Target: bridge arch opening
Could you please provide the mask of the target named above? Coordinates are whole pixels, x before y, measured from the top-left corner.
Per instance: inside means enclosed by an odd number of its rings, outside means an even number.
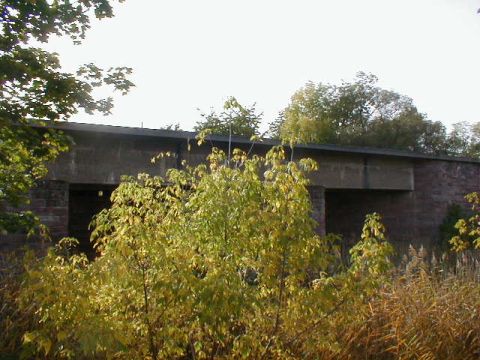
[[[382,217],[382,221],[386,227],[387,231],[387,238],[398,250],[407,248],[410,243],[415,240],[415,210],[412,204],[412,191],[386,190],[366,190],[326,189],[325,194],[325,225],[327,233],[334,233],[342,235],[342,252],[348,255],[348,250],[357,242],[359,241],[366,215],[375,212],[379,213]]]
[[[89,226],[94,216],[102,210],[111,206],[110,198],[113,191],[118,185],[94,184],[70,184],[69,189],[69,203],[68,230],[69,236],[76,238],[79,242],[79,251],[84,252],[89,258],[93,258],[96,253],[90,240],[91,231]]]

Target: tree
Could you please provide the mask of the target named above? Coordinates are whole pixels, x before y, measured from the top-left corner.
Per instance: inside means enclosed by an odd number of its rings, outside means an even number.
[[[480,158],[480,122],[477,122],[470,125],[471,132],[470,143],[469,156],[477,158]]]
[[[218,113],[213,110],[207,114],[202,113],[201,116],[203,120],[198,122],[194,128],[196,132],[208,129],[214,134],[227,136],[231,134],[232,135],[250,137],[254,135],[258,135],[258,131],[263,115],[262,113],[256,113],[255,104],[249,107],[244,107],[237,101],[235,97],[229,97],[225,102],[223,108],[225,109],[220,113]]]
[[[480,157],[480,123],[470,124],[466,122],[460,122],[452,125],[452,129],[448,135],[447,140],[447,145],[449,153],[458,156],[478,158]]]
[[[331,328],[357,320],[358,308],[384,281],[392,248],[385,240],[385,230],[376,214],[367,218],[361,240],[351,251],[351,265],[344,268],[339,262],[336,236],[319,237],[315,232],[306,173],[316,169],[316,164],[307,158],[294,163],[286,161],[283,147],[276,147],[265,155],[248,158],[246,153],[236,149],[230,162],[226,162],[226,154],[214,147],[206,164],[169,170],[165,179],[142,174],[124,179],[112,195],[112,207],[103,211],[96,217],[93,238],[100,255],[90,263],[84,255],[72,254],[73,239],[66,239],[51,250],[45,259],[27,267],[28,275],[22,298],[23,305],[35,307],[35,327],[24,336],[27,342],[35,345],[38,354],[28,354],[33,357],[190,359],[237,358],[269,359],[318,358],[323,353],[339,351]],[[348,307],[337,317],[335,312],[344,307]]]
[[[445,127],[439,122],[431,122],[417,110],[410,98],[389,90],[379,88],[376,84],[378,80],[373,74],[358,73],[356,78],[352,83],[344,82],[339,85],[308,83],[294,94],[289,105],[281,113],[279,117],[270,127],[270,133],[274,136],[282,139],[287,142],[307,142],[365,146],[385,147],[434,153],[443,151],[445,147]]]
[[[270,133],[275,137],[291,140],[295,142],[333,142],[334,131],[328,111],[330,97],[327,93],[331,90],[327,86],[320,84],[317,86],[310,81],[304,88],[296,92],[292,97],[290,105],[281,113],[276,121],[274,126],[270,128]]]
[[[74,74],[61,71],[59,55],[31,46],[32,41],[46,42],[52,36],[70,36],[76,44],[80,43],[90,26],[90,17],[95,15],[98,19],[113,17],[111,0],[70,1],[66,0],[51,1],[43,0],[0,0],[0,70],[0,161],[0,232],[9,232],[21,227],[31,228],[36,221],[33,214],[15,209],[28,201],[27,193],[37,180],[47,174],[46,162],[53,160],[60,152],[68,150],[68,139],[61,133],[44,126],[49,122],[67,120],[81,108],[89,114],[96,112],[109,115],[112,107],[112,99],[95,99],[92,95],[93,88],[107,84],[125,94],[133,84],[125,78],[132,70],[124,67],[111,68],[106,71],[92,64],[84,65]]]
[[[442,154],[446,152],[446,131],[444,125],[439,122],[433,122],[427,119],[415,110],[409,110],[389,120],[377,119],[372,120],[369,126],[369,131],[366,137],[366,143],[370,146],[407,150],[435,154]]]

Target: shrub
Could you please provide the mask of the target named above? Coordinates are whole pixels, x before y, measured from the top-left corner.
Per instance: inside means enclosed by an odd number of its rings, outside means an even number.
[[[459,219],[455,225],[455,227],[458,231],[456,235],[451,238],[450,242],[454,251],[461,252],[470,248],[475,248],[480,249],[480,194],[476,192],[465,195],[465,199],[471,204],[472,215],[470,217]]]
[[[458,204],[450,204],[447,209],[447,213],[442,223],[439,228],[440,237],[439,238],[440,242],[439,242],[438,246],[441,251],[448,251],[451,246],[450,242],[451,238],[457,235],[458,231],[455,226],[459,220],[468,216],[467,212],[463,207]]]
[[[409,256],[397,269],[392,269],[388,257],[392,252],[378,214],[367,215],[360,240],[350,251],[349,266],[344,265],[339,257],[337,236],[320,237],[315,233],[305,173],[317,166],[311,161],[287,162],[282,148],[275,148],[264,157],[249,157],[236,149],[231,160],[218,150],[214,150],[207,165],[168,171],[166,178],[143,175],[126,178],[112,196],[112,207],[101,212],[94,221],[93,241],[99,255],[93,262],[75,251],[76,239],[63,239],[42,259],[26,262],[26,279],[21,291],[16,280],[2,294],[10,320],[0,324],[6,335],[1,346],[17,354],[21,336],[25,330],[23,356],[57,358],[89,358],[204,359],[209,358],[320,359],[477,359],[480,355],[480,266],[471,250],[456,254],[456,260],[428,258],[426,251],[411,248]],[[472,232],[463,232],[469,236],[477,234],[473,217],[461,224],[471,226]]]
[[[287,162],[282,148],[274,148],[264,157],[250,157],[236,149],[231,160],[223,152],[214,149],[207,165],[169,170],[166,179],[144,175],[126,179],[112,195],[112,207],[101,212],[95,219],[93,237],[99,256],[90,263],[83,254],[71,254],[75,241],[65,238],[39,263],[27,268],[28,280],[22,294],[23,304],[34,304],[36,311],[36,326],[24,336],[27,342],[35,345],[38,355],[62,358],[192,358],[316,358],[321,354],[338,354],[341,349],[331,326],[346,326],[357,318],[356,306],[365,306],[384,281],[392,248],[386,241],[379,215],[373,214],[367,218],[361,240],[351,251],[351,266],[340,268],[335,235],[321,238],[315,233],[305,173],[317,166],[310,160],[302,160],[298,163]]]

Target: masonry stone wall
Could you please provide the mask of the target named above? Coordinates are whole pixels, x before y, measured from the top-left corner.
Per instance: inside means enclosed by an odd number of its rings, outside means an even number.
[[[68,220],[69,198],[68,194],[69,184],[61,181],[44,181],[31,191],[31,203],[30,207],[33,212],[39,216],[41,222],[47,226],[53,239],[57,239],[68,236]]]
[[[480,191],[480,166],[474,163],[432,160],[415,160],[414,165],[414,191],[346,190],[326,190],[325,197],[326,231],[342,234],[345,246],[350,246],[359,239],[364,219],[366,214],[375,212],[380,213],[387,228],[389,240],[393,243],[399,253],[404,253],[410,244],[418,247],[422,245],[430,249],[439,244],[440,236],[439,228],[446,216],[450,205],[459,204],[468,210],[469,206],[464,198],[465,194],[475,191]]]
[[[480,165],[473,163],[438,161],[417,161],[414,166],[415,184],[414,205],[414,222],[416,231],[415,235],[419,240],[429,239],[430,242],[425,241],[426,245],[434,245],[439,237],[439,227],[446,215],[449,205],[454,204],[460,204],[468,210],[469,206],[463,197],[470,192],[480,191]]]
[[[412,208],[414,193],[410,191],[395,191],[365,190],[351,191],[347,190],[339,191],[329,191],[327,190],[325,194],[326,231],[329,233],[341,234],[343,238],[342,244],[345,252],[359,240],[366,214],[377,212],[382,216],[382,222],[386,226],[389,239],[398,251],[404,251],[406,246],[413,241],[415,232],[415,227],[410,225],[414,219],[414,209]]]
[[[37,186],[30,191],[30,203],[21,210],[30,210],[39,217],[41,223],[47,226],[52,240],[56,241],[68,235],[68,229],[69,193],[68,195],[69,184],[62,181],[54,181],[47,180],[38,182]],[[45,244],[37,237],[26,238],[26,234],[16,234],[0,235],[0,252],[6,252],[16,250],[26,245],[39,249],[49,244]]]
[[[325,213],[325,191],[324,187],[318,186],[309,186],[309,192],[310,196],[312,205],[312,215],[313,219],[317,222],[317,233],[322,236],[326,234]]]

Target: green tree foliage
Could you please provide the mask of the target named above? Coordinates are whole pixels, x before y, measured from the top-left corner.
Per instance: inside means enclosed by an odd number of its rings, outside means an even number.
[[[209,129],[213,134],[229,136],[230,134],[238,136],[251,137],[259,134],[259,126],[261,122],[263,114],[256,111],[255,104],[249,107],[245,107],[238,102],[235,97],[230,97],[225,102],[223,108],[225,109],[220,113],[218,113],[213,110],[207,114],[202,113],[201,116],[204,120],[199,121],[194,128],[195,131],[200,131]]]
[[[455,227],[458,231],[456,235],[451,238],[450,242],[454,251],[460,252],[473,247],[474,248],[480,249],[480,194],[476,192],[465,195],[465,199],[471,204],[472,215],[467,218],[463,218],[457,221]]]
[[[34,186],[36,181],[44,176],[47,172],[46,163],[56,157],[60,152],[67,150],[67,140],[60,134],[54,131],[48,130],[44,132],[40,132],[36,129],[27,126],[14,125],[0,127],[0,233],[14,232],[20,229],[26,229],[31,232],[38,226],[38,218],[30,211],[22,211],[17,208],[26,203],[28,191]]]
[[[356,306],[366,303],[377,287],[384,282],[392,247],[385,241],[384,229],[377,214],[367,218],[361,241],[351,250],[351,266],[340,266],[335,236],[319,237],[315,232],[305,173],[317,167],[312,160],[302,160],[297,163],[286,161],[283,147],[271,149],[265,158],[254,156],[250,159],[243,151],[235,150],[229,163],[224,152],[214,149],[205,165],[169,170],[165,178],[142,175],[126,178],[112,196],[113,206],[96,216],[92,237],[99,255],[92,263],[82,254],[72,255],[73,239],[65,239],[53,249],[43,261],[28,266],[28,279],[21,298],[25,306],[35,305],[37,326],[25,335],[26,344],[34,344],[38,356],[77,358],[82,357],[176,359],[248,358],[265,359],[317,358],[321,353],[338,353],[339,347],[331,327],[354,322]],[[338,315],[340,309],[349,309]]]
[[[46,162],[53,160],[59,153],[67,149],[68,141],[61,133],[44,127],[47,121],[67,120],[80,109],[90,113],[99,112],[107,115],[112,107],[112,99],[95,99],[92,95],[92,88],[107,84],[125,94],[133,84],[125,78],[132,70],[128,68],[111,68],[106,71],[90,63],[79,68],[76,74],[66,73],[61,70],[59,59],[57,53],[50,53],[32,45],[33,42],[46,42],[52,36],[70,36],[75,43],[79,43],[90,26],[90,17],[105,18],[113,16],[111,1],[105,0],[75,1],[19,0],[0,0],[0,168],[0,232],[7,232],[33,224],[36,218],[30,213],[13,209],[27,202],[26,194],[36,181],[47,173]]]
[[[467,157],[478,158],[480,157],[480,123],[470,124],[466,122],[460,122],[454,124],[447,138],[447,144],[449,153],[454,154],[461,156]]]
[[[356,78],[352,83],[344,82],[338,85],[308,83],[293,95],[290,103],[275,122],[271,125],[270,132],[273,136],[292,143],[306,142],[393,148],[432,153],[438,153],[445,152],[445,127],[439,122],[433,122],[427,119],[424,114],[420,113],[414,105],[412,99],[392,91],[382,89],[377,86],[377,78],[370,74],[358,73]]]

